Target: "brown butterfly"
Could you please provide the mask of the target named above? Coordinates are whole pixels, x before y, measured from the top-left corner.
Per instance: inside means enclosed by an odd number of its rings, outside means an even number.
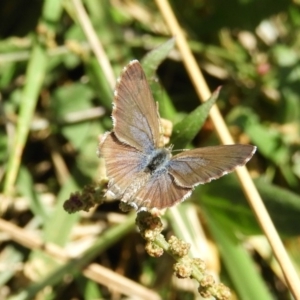
[[[114,126],[112,131],[106,133],[100,141],[99,152],[105,159],[107,174],[109,180],[107,193],[118,199],[127,203],[138,209],[144,208],[148,209],[155,208],[161,209],[172,206],[190,196],[195,186],[209,182],[233,171],[236,167],[245,165],[251,158],[256,150],[256,146],[236,144],[199,148],[182,152],[172,157],[170,148],[160,147],[161,136],[160,129],[160,118],[145,75],[141,66],[137,60],[132,60],[124,69],[117,83],[114,96],[114,103],[112,115]]]

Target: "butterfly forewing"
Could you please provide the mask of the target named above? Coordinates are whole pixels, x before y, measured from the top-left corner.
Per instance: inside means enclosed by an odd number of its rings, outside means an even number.
[[[142,68],[138,61],[135,60],[130,62],[128,66],[124,68],[116,87],[113,112],[112,114],[114,122],[114,132],[119,140],[141,151],[146,151],[148,153],[159,145],[160,135],[160,126],[157,108],[152,96],[148,83]]]
[[[234,170],[238,166],[243,166],[251,158],[257,148],[251,145],[241,145],[237,144],[235,145],[225,145],[201,148],[185,151],[173,157],[170,161],[168,171],[174,178],[177,184],[184,187],[192,187],[202,183],[210,182],[211,180],[216,179]]]

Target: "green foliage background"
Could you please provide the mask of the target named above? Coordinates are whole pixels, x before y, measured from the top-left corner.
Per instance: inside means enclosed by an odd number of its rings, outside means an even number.
[[[164,256],[154,260],[143,251],[144,243],[134,229],[133,218],[120,213],[117,202],[106,203],[89,213],[68,214],[61,208],[71,193],[90,183],[99,181],[102,176],[100,162],[96,154],[98,136],[112,127],[110,116],[113,94],[106,77],[92,53],[77,19],[72,1],[45,0],[23,1],[2,1],[0,13],[0,70],[1,128],[0,132],[1,190],[12,197],[1,196],[2,218],[45,241],[56,244],[77,255],[86,249],[91,249],[75,263],[61,263],[19,240],[8,238],[2,226],[0,292],[7,299],[32,299],[39,296],[45,299],[112,299],[113,292],[104,284],[97,284],[82,273],[81,267],[93,261],[120,273],[155,292],[163,299],[194,299],[193,290],[186,290],[172,283],[172,262]],[[224,86],[217,103],[236,141],[242,143],[251,143],[258,147],[257,153],[248,165],[270,214],[298,270],[300,265],[299,249],[300,175],[299,127],[300,115],[300,18],[299,1],[292,2],[284,0],[174,1],[170,2],[187,36],[192,49],[211,89]],[[174,122],[176,130],[196,129],[192,121],[197,114],[199,102],[176,49],[158,51],[147,60],[146,54],[170,39],[158,8],[151,1],[102,1],[84,0],[85,7],[117,77],[125,65],[132,59],[142,60],[155,98],[159,103],[161,116]],[[205,231],[220,253],[215,258],[221,266],[219,276],[232,290],[237,299],[290,299],[289,292],[282,282],[268,247],[263,242],[256,245],[251,237],[262,234],[233,174],[196,189],[191,199],[180,205],[183,220],[191,206],[195,208]],[[188,135],[190,147],[219,144],[211,123],[208,119],[195,138]],[[174,231],[179,237],[183,230],[174,220],[172,214],[167,214],[166,236]],[[11,185],[7,180],[13,169],[17,170],[16,184]],[[186,225],[192,231],[193,225],[186,216]],[[16,140],[25,148],[16,148]],[[182,142],[179,134],[176,141]]]

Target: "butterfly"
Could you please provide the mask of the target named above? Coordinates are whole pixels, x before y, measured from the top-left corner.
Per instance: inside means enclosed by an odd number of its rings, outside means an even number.
[[[245,165],[251,158],[256,150],[256,146],[239,144],[231,145],[224,145],[200,148],[184,151],[174,156],[171,153],[171,147],[167,148],[161,146],[161,132],[160,117],[145,75],[141,65],[137,60],[132,60],[123,70],[117,82],[115,91],[112,116],[113,122],[113,130],[104,134],[100,140],[98,152],[104,158],[108,180],[108,189],[106,194],[122,201],[138,209],[150,209],[154,208],[161,209],[169,207],[189,197],[196,186],[209,182],[233,171],[236,167]]]

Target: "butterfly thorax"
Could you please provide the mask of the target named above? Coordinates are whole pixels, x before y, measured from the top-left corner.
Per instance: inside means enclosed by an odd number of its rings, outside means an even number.
[[[171,157],[171,153],[168,149],[164,148],[160,148],[153,151],[149,157],[149,160],[144,171],[152,173],[166,169],[166,167],[169,162]]]

